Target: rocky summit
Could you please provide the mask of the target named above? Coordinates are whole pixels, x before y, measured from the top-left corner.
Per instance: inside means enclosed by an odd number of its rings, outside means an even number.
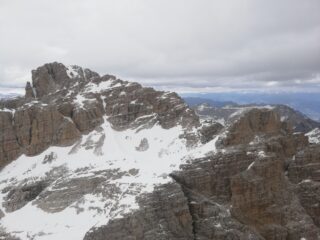
[[[13,240],[57,240],[61,239],[80,240],[225,240],[320,240],[320,136],[318,128],[312,129],[313,124],[295,126],[298,120],[281,116],[287,109],[278,110],[269,106],[247,107],[237,111],[229,108],[215,112],[223,112],[224,122],[210,110],[211,118],[198,116],[205,106],[195,113],[176,93],[157,91],[133,82],[123,81],[112,75],[101,76],[96,72],[77,66],[66,66],[57,62],[44,65],[32,71],[32,82],[26,84],[25,96],[0,100],[0,239]],[[307,133],[301,129],[312,130]]]

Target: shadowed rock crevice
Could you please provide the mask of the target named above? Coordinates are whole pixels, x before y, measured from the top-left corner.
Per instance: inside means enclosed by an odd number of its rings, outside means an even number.
[[[191,189],[189,189],[182,184],[177,177],[173,174],[169,174],[169,178],[170,177],[178,184],[179,184],[185,197],[186,197],[188,204],[189,212],[192,218],[192,226],[193,240],[196,240],[196,218],[195,213],[192,208],[192,200],[190,194]]]

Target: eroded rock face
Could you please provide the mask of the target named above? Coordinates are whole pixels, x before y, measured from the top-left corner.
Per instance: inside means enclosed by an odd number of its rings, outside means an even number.
[[[223,129],[223,125],[217,122],[212,121],[208,120],[208,122],[207,120],[201,129],[200,132],[202,137],[201,140],[204,143],[206,143],[212,140],[215,136],[219,134],[219,132]]]
[[[1,128],[0,135],[0,168],[4,166],[8,163],[17,158],[21,153],[21,149],[17,140],[13,125],[12,124],[13,120],[12,117],[12,113],[8,112],[0,112],[0,130]]]
[[[61,64],[57,63],[54,63],[50,64],[46,64],[42,67],[41,67],[34,71],[32,71],[32,75],[33,85],[36,91],[36,93],[37,97],[41,97],[48,94],[53,92],[62,87],[69,79],[69,78],[66,71],[67,70],[65,66]]]
[[[295,157],[290,163],[288,170],[288,174],[289,180],[297,185],[298,196],[302,205],[310,216],[311,216],[315,224],[320,228],[320,145],[315,145],[308,147],[298,153]]]
[[[60,114],[54,106],[32,106],[32,107],[24,109],[17,110],[14,116],[14,128],[15,128],[18,141],[21,147],[25,149],[28,155],[33,155],[37,154],[41,152],[51,145],[59,145],[64,146],[69,145],[74,143],[74,141],[80,137],[80,133],[71,121]]]
[[[231,187],[230,189],[231,178],[238,173],[245,170],[254,159],[253,155],[247,155],[242,151],[237,151],[226,155],[222,154],[211,157],[196,160],[191,163],[181,167],[181,171],[171,174],[172,178],[182,186],[183,190],[189,201],[189,209],[193,219],[194,239],[202,239],[206,240],[221,239],[264,239],[254,229],[247,226],[236,220],[230,213]]]
[[[192,219],[189,211],[187,198],[185,197],[179,184],[172,183],[157,187],[153,193],[141,196],[138,201],[141,209],[130,215],[121,219],[115,219],[108,223],[108,225],[91,229],[86,235],[84,239],[87,240],[108,240],[106,239],[119,240],[141,239],[148,240],[156,239],[165,240],[169,239],[174,240],[190,240],[194,239],[192,229]]]
[[[288,170],[288,176],[291,182],[298,184],[302,181],[304,181],[308,180],[313,181],[320,182],[320,171],[319,173],[320,165],[320,150],[319,145],[313,145],[302,150],[297,153],[294,158],[290,163]]]
[[[42,66],[32,71],[32,84],[35,91],[36,98],[41,98],[64,88],[72,87],[76,82],[83,83],[87,81],[92,78],[98,78],[99,76],[98,74],[88,69],[84,69],[80,67],[76,66],[71,66],[73,67],[68,68],[61,63],[53,62],[55,63],[49,63]]]
[[[235,123],[231,126],[229,130],[230,132],[227,137],[224,141],[224,144],[227,145],[247,144],[251,142],[256,135],[261,134],[268,136],[278,134],[283,130],[287,129],[282,128],[280,119],[279,115],[275,112],[271,110],[267,109],[252,109],[239,119],[235,121]]]
[[[80,133],[73,122],[66,118],[53,106],[32,105],[34,106],[18,109],[14,112],[0,112],[1,123],[0,144],[0,166],[4,166],[7,163],[17,158],[20,154],[24,153],[28,155],[35,155],[41,152],[50,146],[54,145],[61,146],[67,146],[72,144],[80,137]]]
[[[230,200],[231,194],[230,185],[231,181],[231,177],[245,170],[254,160],[254,155],[247,155],[245,151],[236,151],[231,153],[225,154],[218,154],[214,156],[201,159],[197,159],[191,162],[191,164],[183,165],[181,167],[181,171],[172,174],[173,178],[178,182],[187,188],[191,189],[195,189],[198,193],[209,198],[213,197],[221,201]]]
[[[72,119],[78,130],[83,133],[87,133],[91,131],[103,123],[103,114],[104,114],[102,105],[91,104],[91,106],[86,109],[79,108],[81,109],[75,108],[72,112]]]
[[[117,79],[114,85],[121,84],[125,86],[121,87],[118,87],[110,92],[104,92],[104,97],[106,105],[106,113],[109,117],[108,119],[115,129],[122,130],[126,129],[129,127],[135,127],[151,121],[154,123],[158,122],[162,127],[167,129],[176,126],[178,123],[184,127],[191,128],[195,126],[199,126],[199,119],[192,110],[190,110],[180,97],[174,93],[168,93],[156,91],[151,88],[142,88],[140,84],[132,83],[126,83]]]
[[[28,203],[33,200],[47,187],[47,183],[45,182],[37,182],[39,183],[28,184],[20,187],[16,187],[11,189],[8,189],[8,194],[5,199],[5,201],[3,204],[7,212],[12,212],[17,210],[21,208]]]
[[[232,215],[241,222],[254,227],[258,230],[265,239],[317,239],[320,233],[318,228],[314,224],[311,218],[305,212],[293,190],[289,183],[285,178],[281,161],[271,158],[264,158],[258,161],[256,160],[250,169],[233,177],[231,184],[232,198]]]

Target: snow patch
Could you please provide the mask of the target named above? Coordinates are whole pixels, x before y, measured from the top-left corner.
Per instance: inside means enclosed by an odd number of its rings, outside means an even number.
[[[66,71],[69,78],[71,79],[79,77],[79,74],[77,70],[76,66],[67,66],[67,70]]]
[[[247,170],[250,170],[254,164],[256,162],[254,161],[248,166]]]
[[[318,144],[320,143],[320,129],[318,128],[316,128],[314,129],[306,134],[304,134],[308,137],[309,143]]]

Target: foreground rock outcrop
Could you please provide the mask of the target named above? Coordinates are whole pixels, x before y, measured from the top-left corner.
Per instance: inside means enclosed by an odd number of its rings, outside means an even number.
[[[177,94],[157,91],[151,88],[144,88],[140,84],[127,82],[110,75],[101,76],[93,71],[76,66],[67,67],[59,63],[50,63],[32,71],[32,83],[27,83],[25,96],[0,102],[0,219],[0,239],[31,239],[35,240],[58,239],[114,240],[127,239],[165,239],[180,240],[184,239],[215,240],[233,239],[248,240],[320,240],[320,145],[313,134],[297,133],[291,121],[285,121],[274,108],[250,108],[233,115],[228,122],[223,124],[212,119],[203,121],[187,106]],[[25,221],[31,217],[38,221]]]

